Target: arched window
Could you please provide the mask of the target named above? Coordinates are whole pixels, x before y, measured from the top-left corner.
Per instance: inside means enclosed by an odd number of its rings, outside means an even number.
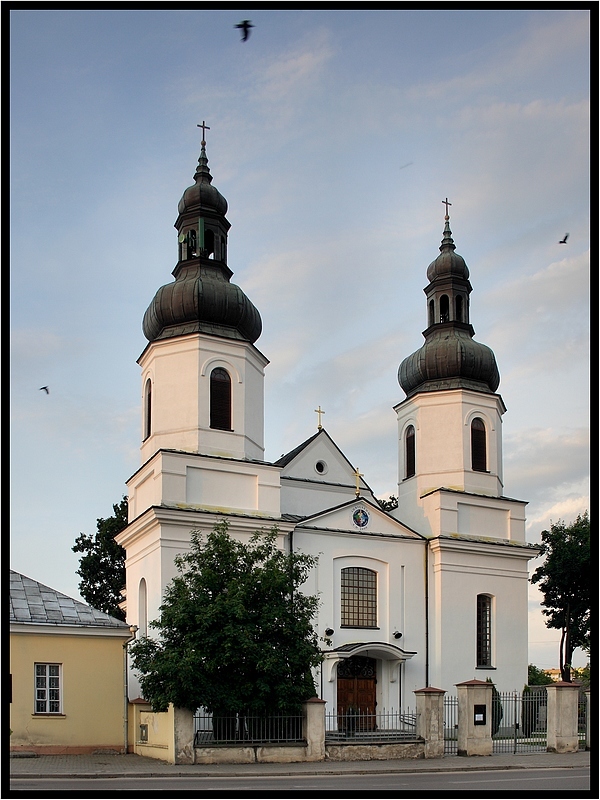
[[[187,234],[187,259],[193,258],[197,256],[197,235],[195,229],[190,229]]]
[[[477,597],[477,638],[476,651],[477,667],[492,667],[492,598],[488,595],[480,593]]]
[[[205,232],[204,243],[205,255],[209,257],[214,257],[214,249],[215,241],[214,232],[208,228]]]
[[[449,312],[449,300],[447,295],[442,295],[440,299],[440,322],[442,323],[449,322],[450,317]]]
[[[215,429],[226,430],[231,430],[231,380],[228,372],[222,368],[216,368],[212,370],[210,378],[210,427]]]
[[[359,567],[342,568],[341,575],[341,627],[372,628],[377,627],[377,575],[375,571]]]
[[[152,384],[150,379],[148,379],[145,384],[144,397],[144,425],[143,440],[147,439],[151,435],[152,429]]]
[[[435,319],[434,300],[432,299],[429,303],[429,326],[433,325],[435,321]]]
[[[220,260],[226,263],[227,259],[226,246],[226,241],[224,235],[219,238],[221,239]]]
[[[139,636],[143,637],[147,636],[148,617],[147,608],[147,587],[145,579],[143,578],[139,582],[138,605],[138,618]]]
[[[479,418],[474,418],[471,424],[471,447],[472,469],[475,471],[486,471],[487,467],[486,438],[486,429],[483,420]]]
[[[405,478],[409,478],[415,475],[415,427],[411,425],[406,429],[405,438]]]
[[[456,312],[455,317],[456,321],[463,322],[463,299],[461,295],[456,296],[455,304]]]

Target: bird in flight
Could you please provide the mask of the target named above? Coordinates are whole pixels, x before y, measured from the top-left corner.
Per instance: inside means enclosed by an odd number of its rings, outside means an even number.
[[[254,27],[249,20],[244,20],[235,26],[235,27],[242,30],[243,32],[241,41],[246,41],[249,37],[250,33],[250,29]]]
[[[39,389],[42,390],[46,392],[46,394],[49,394],[49,390],[48,386],[39,387],[41,388]]]
[[[558,242],[561,244],[566,244],[567,242],[568,236],[569,238],[569,233],[566,233],[564,238]]]

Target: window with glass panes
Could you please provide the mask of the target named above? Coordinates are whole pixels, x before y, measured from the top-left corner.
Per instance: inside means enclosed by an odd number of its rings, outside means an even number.
[[[490,596],[481,594],[477,596],[477,642],[476,655],[478,667],[492,667],[492,643],[491,620],[492,605]]]
[[[35,666],[35,713],[61,713],[61,695],[60,664],[44,663],[37,663]]]
[[[341,570],[341,627],[367,627],[372,628],[377,627],[377,572],[368,569],[359,567],[350,567]]]

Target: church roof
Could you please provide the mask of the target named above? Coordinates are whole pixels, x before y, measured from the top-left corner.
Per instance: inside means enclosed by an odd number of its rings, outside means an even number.
[[[10,570],[10,623],[19,623],[82,626],[112,628],[121,628],[129,632],[129,624],[65,595],[30,578],[15,571]]]
[[[320,429],[314,434],[288,453],[281,456],[277,461],[273,462],[275,466],[280,466],[282,467],[287,465],[298,455],[313,441],[317,438],[324,429]]]

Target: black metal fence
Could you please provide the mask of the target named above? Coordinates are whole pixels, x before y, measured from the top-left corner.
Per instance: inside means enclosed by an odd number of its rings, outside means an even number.
[[[330,743],[343,742],[388,742],[416,739],[416,712],[412,710],[394,711],[360,711],[353,709],[349,709],[342,712],[333,711],[325,715],[325,733],[326,741]]]
[[[492,702],[492,736],[494,753],[509,753],[545,751],[547,746],[547,705],[546,692],[543,687],[533,687],[522,692],[495,693]]]
[[[194,716],[194,746],[203,746],[222,745],[299,743],[304,741],[303,732],[303,714],[289,715],[259,716],[234,712],[223,714],[213,714],[200,709]]]
[[[448,755],[457,755],[458,733],[458,698],[455,696],[444,695],[444,753]]]

